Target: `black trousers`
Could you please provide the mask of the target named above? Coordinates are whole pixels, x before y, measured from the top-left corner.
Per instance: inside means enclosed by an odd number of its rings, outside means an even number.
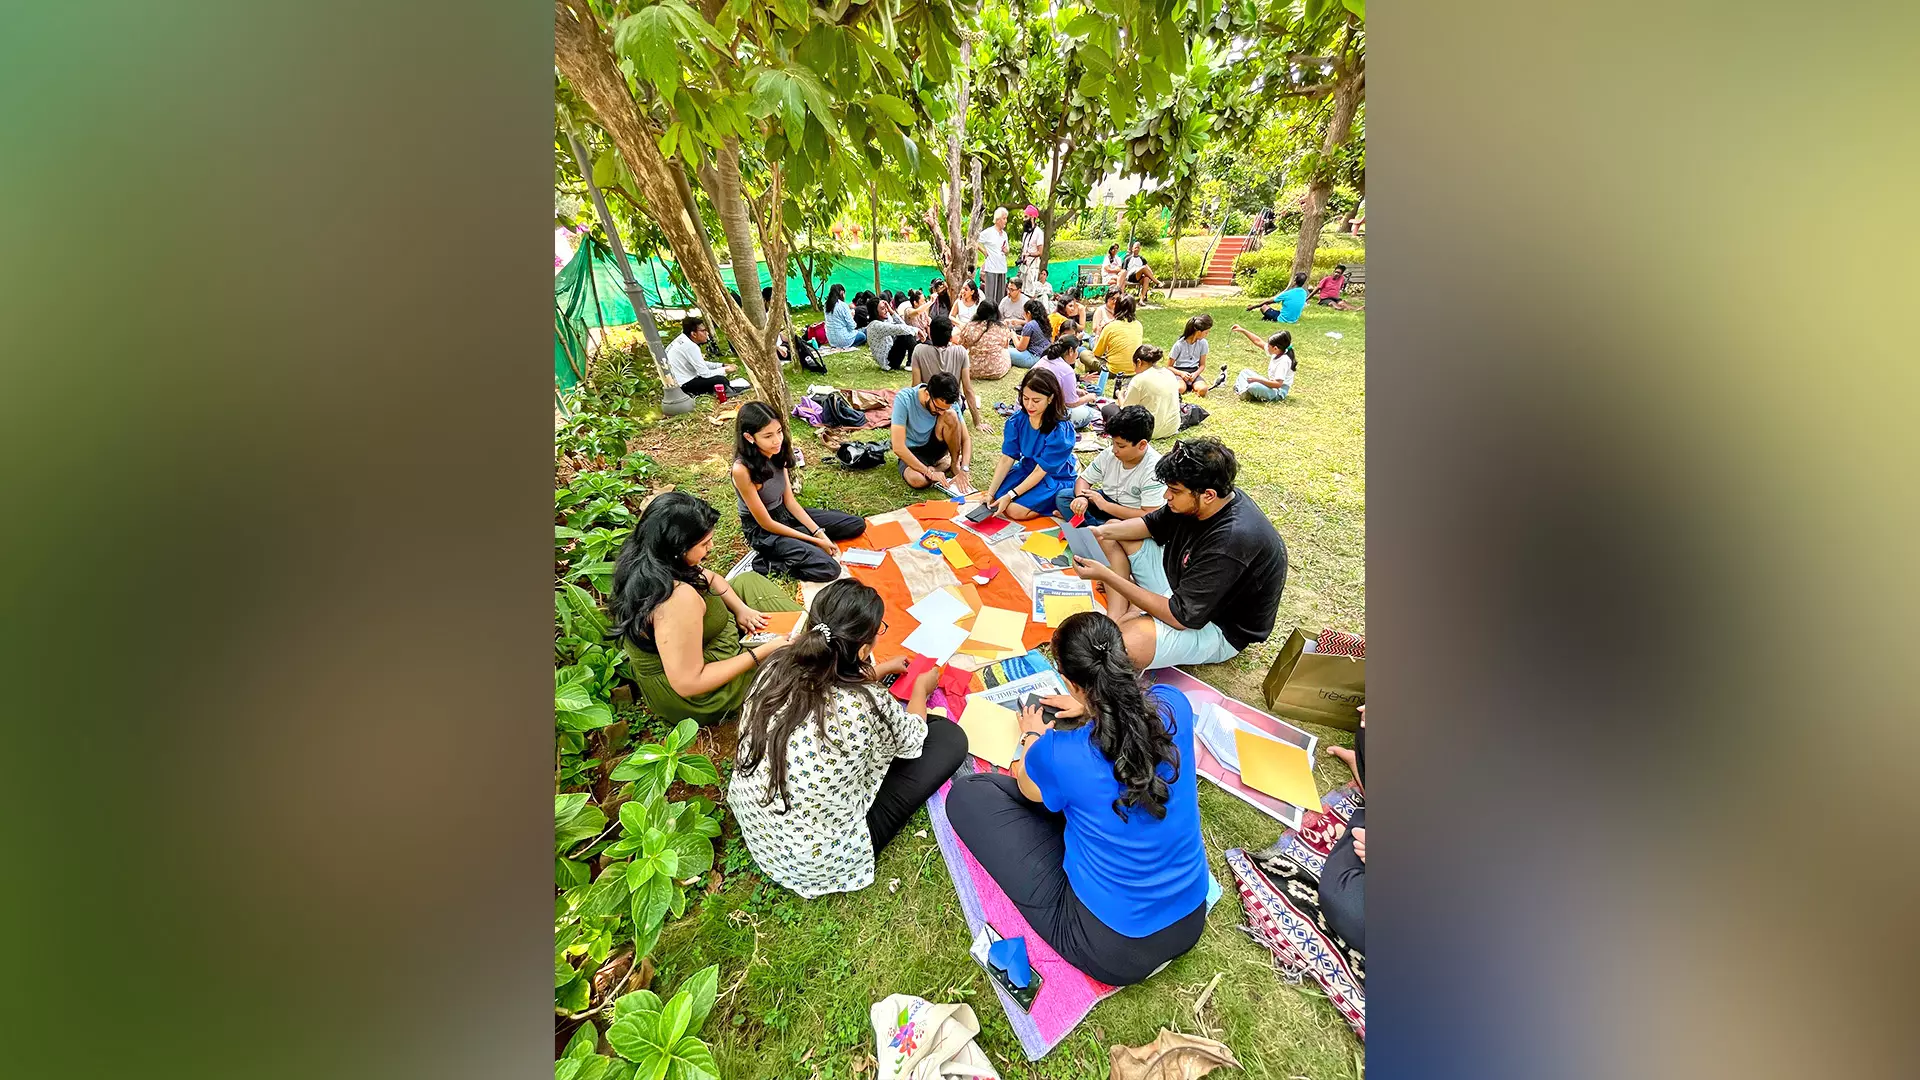
[[[1329,928],[1357,951],[1364,954],[1364,887],[1365,865],[1354,851],[1353,829],[1365,827],[1365,810],[1362,806],[1349,823],[1348,828],[1327,859],[1320,878],[1319,895],[1321,909]],[[1364,728],[1360,728],[1355,738],[1356,772],[1364,786]]]
[[[914,813],[958,768],[967,753],[967,736],[958,725],[942,717],[929,717],[927,739],[919,758],[898,758],[894,760],[867,814],[867,821],[875,858],[897,835]]]
[[[749,515],[741,515],[743,531],[752,549],[758,554],[755,569],[762,574],[784,572],[802,581],[825,582],[835,580],[842,572],[839,564],[818,546],[790,537],[767,532]],[[866,527],[865,518],[835,510],[808,508],[808,514],[830,539],[837,541],[849,540],[861,535]],[[805,527],[783,506],[769,509],[772,518],[781,523],[805,533]]]
[[[712,394],[716,388],[728,384],[728,376],[697,377],[681,384],[680,388],[685,392],[691,395]]]
[[[1099,920],[1077,897],[1064,869],[1064,816],[1025,799],[1011,775],[977,774],[955,782],[947,798],[947,813],[956,833],[1039,935],[1053,949],[1082,972],[1119,987],[1143,981],[1163,964],[1189,951],[1198,942],[1205,925],[1206,903],[1154,934],[1137,938],[1120,934]]]

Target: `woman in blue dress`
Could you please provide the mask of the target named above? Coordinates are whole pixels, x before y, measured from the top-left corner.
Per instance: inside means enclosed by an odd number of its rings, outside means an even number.
[[[1023,409],[1006,420],[1001,453],[989,489],[993,492],[992,506],[1001,514],[1016,521],[1051,514],[1056,493],[1073,491],[1077,471],[1073,451],[1076,439],[1075,427],[1068,421],[1064,395],[1056,376],[1045,367],[1030,368],[1019,385],[1019,399]]]

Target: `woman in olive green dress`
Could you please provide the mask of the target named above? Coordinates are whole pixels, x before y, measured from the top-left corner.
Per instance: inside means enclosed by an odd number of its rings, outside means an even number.
[[[688,717],[705,726],[738,709],[759,665],[789,642],[784,636],[743,651],[740,638],[764,627],[767,612],[801,610],[784,590],[755,572],[741,573],[730,582],[699,565],[711,549],[717,512],[705,502],[685,492],[666,492],[649,503],[617,558],[611,607],[614,635],[624,645],[644,700],[657,718],[671,724]]]

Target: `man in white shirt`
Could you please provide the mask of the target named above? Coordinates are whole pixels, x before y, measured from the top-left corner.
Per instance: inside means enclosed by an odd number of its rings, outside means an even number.
[[[1150,285],[1162,284],[1153,273],[1140,251],[1141,246],[1139,241],[1133,241],[1124,264],[1123,275],[1124,283],[1129,286],[1139,284],[1139,303],[1145,303]]]
[[[1008,270],[1008,248],[1009,238],[1006,229],[1009,212],[1003,205],[995,210],[992,226],[982,231],[978,236],[976,247],[982,259],[982,298],[997,307],[1005,296]]]
[[[736,369],[732,366],[706,360],[701,348],[712,336],[704,317],[690,314],[681,320],[682,334],[674,339],[665,350],[669,377],[685,392],[692,395],[713,393],[716,388],[727,383],[727,377]]]

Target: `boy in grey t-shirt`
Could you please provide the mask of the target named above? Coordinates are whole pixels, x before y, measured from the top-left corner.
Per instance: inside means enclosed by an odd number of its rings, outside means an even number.
[[[1154,473],[1160,454],[1150,443],[1156,419],[1145,406],[1134,405],[1122,408],[1105,427],[1112,444],[1078,473],[1072,493],[1060,492],[1055,503],[1056,516],[1069,521],[1076,514],[1084,514],[1087,524],[1099,524],[1119,518],[1141,517],[1166,502],[1166,487]]]

